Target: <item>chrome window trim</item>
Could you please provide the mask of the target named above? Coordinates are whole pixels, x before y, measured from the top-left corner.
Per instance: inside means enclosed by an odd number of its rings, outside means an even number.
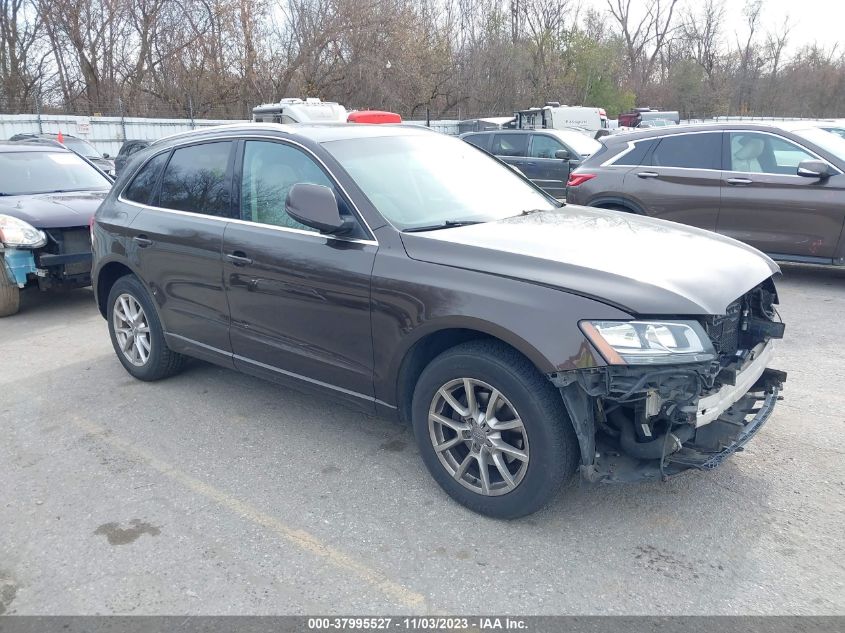
[[[195,142],[172,146],[149,157],[135,173],[132,178],[123,188],[118,195],[118,201],[127,204],[151,210],[211,219],[250,226],[262,227],[285,232],[314,236],[324,239],[373,245],[379,245],[373,231],[348,192],[338,180],[322,159],[312,152],[309,148],[294,140],[269,135],[248,134],[216,139],[202,139]],[[124,193],[134,180],[138,173],[153,159],[163,153],[198,144],[217,142],[236,142],[240,140],[267,140],[295,146],[303,151],[320,165],[333,183],[345,196],[354,210],[355,214],[370,235],[371,239],[351,238],[320,233],[316,231],[309,231],[244,220],[240,218],[230,218],[205,214],[197,212],[171,209],[144,204],[129,200],[123,197]]]
[[[838,173],[843,173],[838,168],[803,144],[777,133],[763,130],[741,129],[726,129],[720,130],[685,131],[673,134],[669,133],[627,141],[628,147],[622,152],[616,155],[599,165],[601,167],[653,167],[651,166],[621,164],[617,162],[632,151],[637,143],[661,139],[671,136],[714,133],[722,134],[737,133],[752,133],[769,135],[797,146],[832,168]],[[750,174],[785,177],[806,178],[795,174],[780,174],[765,172],[747,172],[729,169],[716,169],[658,166],[667,169],[690,170],[742,174]]]
[[[724,130],[699,130],[697,131],[686,131],[673,134],[666,133],[661,135],[651,136],[633,140],[627,142],[628,147],[622,152],[610,158],[599,166],[602,167],[613,166],[628,167],[649,167],[651,166],[623,164],[617,162],[631,152],[637,143],[657,140],[661,140],[666,137],[699,134],[722,134]],[[719,172],[724,171],[719,169],[699,168],[673,167],[660,166],[675,169],[693,169],[703,171],[714,171]]]

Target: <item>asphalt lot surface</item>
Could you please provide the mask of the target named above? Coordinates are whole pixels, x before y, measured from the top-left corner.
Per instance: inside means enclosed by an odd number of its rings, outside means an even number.
[[[177,377],[151,385],[133,380],[118,363],[89,289],[49,296],[28,294],[21,314],[0,321],[3,361],[0,365],[0,614],[303,614],[307,613],[724,614],[845,614],[845,459],[842,439],[845,435],[845,270],[787,266],[781,286],[781,313],[788,327],[774,366],[790,372],[784,396],[770,422],[746,448],[713,473],[689,473],[667,482],[612,487],[570,483],[548,509],[520,521],[502,522],[477,516],[452,502],[430,478],[418,456],[410,430],[393,421],[362,416],[333,403],[199,362]]]

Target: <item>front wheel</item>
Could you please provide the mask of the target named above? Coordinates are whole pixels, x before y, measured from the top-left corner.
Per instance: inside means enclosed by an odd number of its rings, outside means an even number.
[[[138,279],[132,274],[119,279],[110,290],[108,301],[108,324],[112,344],[120,362],[133,377],[146,381],[155,381],[172,375],[181,370],[185,362],[185,357],[169,349],[165,341],[163,329],[149,295]]]
[[[474,511],[498,518],[515,518],[535,512],[546,504],[576,467],[578,458],[577,440],[558,391],[528,360],[506,345],[492,341],[475,341],[460,345],[439,355],[422,373],[415,389],[412,418],[416,439],[423,459],[433,477],[451,497]]]
[[[10,316],[16,314],[20,308],[20,290],[17,285],[9,281],[4,270],[2,269],[5,263],[0,259],[0,317]]]

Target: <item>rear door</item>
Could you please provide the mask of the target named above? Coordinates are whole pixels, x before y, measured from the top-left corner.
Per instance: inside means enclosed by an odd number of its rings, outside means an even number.
[[[625,191],[636,199],[649,215],[710,230],[716,229],[720,206],[722,140],[723,134],[720,130],[669,135],[661,138],[639,166],[626,174],[624,184]]]
[[[229,311],[222,279],[222,246],[224,227],[235,211],[231,195],[231,180],[235,143],[231,141],[215,141],[179,147],[169,155],[163,153],[149,162],[167,160],[160,185],[150,198],[150,203],[135,217],[130,226],[129,256],[136,264],[159,309],[169,345],[176,351],[190,349],[191,353],[219,361],[229,357],[231,350],[229,339]]]
[[[531,135],[529,154],[524,164],[526,175],[530,172],[536,176],[529,176],[537,185],[556,198],[563,199],[566,195],[566,185],[571,169],[578,165],[578,154],[552,135],[540,133],[535,133]],[[576,160],[555,158],[555,152],[565,150],[570,156]]]
[[[526,159],[528,151],[529,133],[498,133],[493,135],[492,145],[490,151],[496,156],[507,163],[516,166],[528,178],[534,180],[536,173],[526,169]]]
[[[241,220],[227,225],[223,246],[225,283],[232,318],[231,337],[235,365],[243,371],[300,386],[317,386],[334,390],[336,394],[366,409],[374,408],[372,335],[370,321],[370,280],[378,244],[352,211],[348,200],[316,158],[302,147],[280,141],[248,140],[242,142],[238,167]],[[356,232],[346,237],[327,236],[292,219],[285,211],[286,196],[295,183],[313,183],[333,188],[342,213],[352,216],[357,224]]]
[[[800,161],[820,158],[811,151],[780,135],[756,131],[726,131],[725,157],[726,167],[722,184],[722,208],[717,231],[747,243],[767,253],[787,258],[834,259],[845,219],[845,176],[840,173],[825,180],[797,176],[797,166]]]

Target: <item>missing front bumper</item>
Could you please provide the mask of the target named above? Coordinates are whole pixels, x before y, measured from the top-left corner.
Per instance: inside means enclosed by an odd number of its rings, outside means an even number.
[[[581,469],[584,477],[591,482],[618,483],[665,479],[691,469],[712,470],[719,466],[729,457],[742,449],[769,419],[779,398],[781,373],[774,370],[766,370],[760,378],[758,391],[756,386],[721,416],[706,426],[697,429],[693,438],[678,451],[660,460],[639,460],[623,453],[611,444],[600,440],[597,444],[596,462],[590,467]]]

